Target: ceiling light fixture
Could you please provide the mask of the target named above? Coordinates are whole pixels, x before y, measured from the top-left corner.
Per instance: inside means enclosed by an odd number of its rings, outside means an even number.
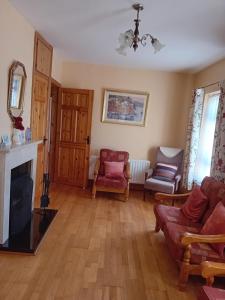
[[[141,43],[143,47],[147,45],[147,39],[150,38],[150,40],[151,44],[154,49],[154,53],[156,53],[162,49],[166,45],[161,44],[157,38],[155,38],[150,34],[149,33],[145,34],[141,37],[139,37],[139,25],[141,20],[139,18],[139,12],[143,10],[145,8],[140,3],[132,4],[133,10],[134,8],[137,12],[137,16],[135,20],[134,18],[135,27],[134,32],[132,29],[128,30],[124,33],[120,33],[119,39],[120,47],[115,50],[120,54],[126,56],[126,52],[125,50],[129,47],[133,47],[134,51],[138,48],[138,44]]]

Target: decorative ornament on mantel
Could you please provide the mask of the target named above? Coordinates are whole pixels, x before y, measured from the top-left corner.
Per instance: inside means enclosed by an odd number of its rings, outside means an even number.
[[[13,144],[19,145],[24,143],[25,141],[24,127],[22,123],[23,120],[22,117],[14,117],[14,116],[12,117],[13,121],[13,137],[12,135]]]
[[[158,39],[154,37],[150,34],[149,33],[145,34],[141,37],[139,35],[139,25],[141,20],[139,18],[139,12],[143,10],[145,8],[140,3],[136,3],[131,6],[137,11],[137,16],[135,20],[134,18],[135,27],[134,31],[131,29],[127,30],[125,33],[121,33],[119,37],[119,41],[120,45],[116,50],[119,54],[126,56],[126,52],[125,50],[129,47],[133,47],[134,51],[136,51],[140,42],[142,46],[146,46],[147,44],[147,40],[149,37],[152,46],[155,50],[154,53],[156,53],[162,49],[166,45],[161,44]]]

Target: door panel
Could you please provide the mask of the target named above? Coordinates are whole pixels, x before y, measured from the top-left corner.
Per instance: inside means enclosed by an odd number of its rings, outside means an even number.
[[[85,165],[84,167],[85,161],[85,148],[76,148],[75,153],[74,177],[74,184],[81,187],[83,186],[83,183],[85,179]]]
[[[75,142],[78,143],[86,143],[87,135],[88,116],[88,115],[87,111],[84,111],[80,110],[78,111],[77,112],[77,122],[76,137]]]
[[[47,44],[42,40],[38,38],[37,40],[37,44],[36,61],[36,70],[41,73],[48,77],[51,73],[51,61],[52,51],[52,47]]]
[[[47,110],[48,90],[49,86],[48,79],[42,77],[42,75],[36,74],[34,76],[34,84],[32,102],[32,120],[31,124],[32,128],[32,135],[33,139],[42,139],[45,135],[46,128],[47,114]]]
[[[57,141],[56,146],[57,168],[56,181],[71,184],[85,188],[87,184],[88,176],[89,148],[89,139],[91,131],[92,106],[93,104],[93,91],[89,90],[67,89],[63,88],[62,90],[61,99],[58,108],[58,119],[59,121],[57,125]],[[66,167],[62,167],[65,163]]]
[[[52,182],[54,181],[55,167],[55,159],[56,145],[56,141],[57,121],[57,110],[59,97],[60,85],[59,83],[52,79],[51,82],[51,92],[50,117],[51,118],[50,123],[50,140],[49,159],[49,171],[50,181]]]
[[[35,33],[34,56],[33,80],[32,95],[31,122],[32,138],[35,140],[44,140],[48,135],[48,111],[50,91],[50,87],[52,59],[52,54],[53,48],[37,33]],[[44,143],[38,146],[37,168],[36,179],[36,189],[35,198],[39,200],[42,192],[42,188],[43,174],[47,172],[48,168],[48,150],[46,146],[48,144]]]
[[[70,109],[70,107],[63,107],[61,108],[60,127],[60,141],[63,142],[71,142],[73,141],[74,129],[74,114],[73,110]]]
[[[75,149],[67,146],[65,145],[61,145],[58,150],[57,169],[57,180],[62,182],[63,183],[69,183],[73,184],[74,179],[73,172],[73,166],[75,158]]]

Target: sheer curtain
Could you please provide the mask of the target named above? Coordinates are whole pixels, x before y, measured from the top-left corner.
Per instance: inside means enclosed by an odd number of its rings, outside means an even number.
[[[214,137],[216,121],[218,107],[219,97],[219,92],[213,92],[215,93],[206,94],[204,101],[202,120],[201,125],[199,142],[196,161],[193,178],[196,184],[200,184],[205,176],[209,176],[210,174],[211,163],[213,146]]]
[[[185,156],[184,158],[183,180],[182,184],[184,188],[188,190],[192,189],[194,181],[194,173],[196,162],[198,150],[200,133],[201,124],[203,109],[204,89],[197,89],[193,91],[192,102],[189,113],[189,119],[187,128]]]

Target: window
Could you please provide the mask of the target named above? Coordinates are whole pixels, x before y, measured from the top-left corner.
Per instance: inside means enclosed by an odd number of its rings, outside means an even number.
[[[203,113],[201,124],[199,143],[196,163],[194,173],[194,183],[201,184],[203,178],[210,175],[210,172],[212,155],[214,136],[216,121],[217,112],[219,100],[220,93],[221,92],[217,91],[212,93],[206,93],[204,98]]]

